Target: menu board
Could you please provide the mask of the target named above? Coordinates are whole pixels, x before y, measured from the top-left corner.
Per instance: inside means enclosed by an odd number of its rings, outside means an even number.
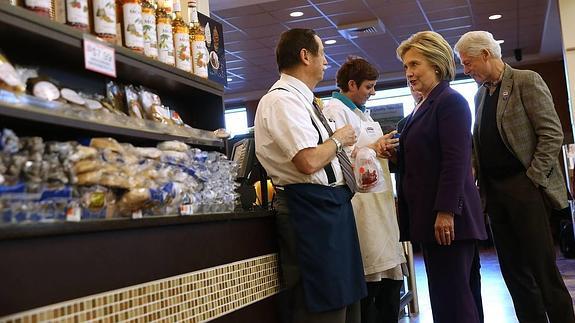
[[[227,77],[224,44],[224,37],[222,25],[214,20],[198,12],[198,18],[204,32],[206,39],[206,44],[209,54],[208,74],[208,78],[225,86],[227,85]]]

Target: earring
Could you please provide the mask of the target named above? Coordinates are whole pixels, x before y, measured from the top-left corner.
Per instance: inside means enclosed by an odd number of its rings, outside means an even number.
[[[435,70],[435,73],[438,74],[439,74],[439,70]]]

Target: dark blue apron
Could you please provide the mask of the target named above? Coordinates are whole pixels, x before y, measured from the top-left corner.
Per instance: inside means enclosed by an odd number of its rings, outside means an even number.
[[[366,295],[366,288],[361,255],[356,226],[351,202],[352,192],[345,186],[333,187],[314,184],[292,184],[284,186],[284,190],[291,223],[295,232],[296,246],[302,283],[307,307],[310,312],[321,312],[338,309],[358,301]]]

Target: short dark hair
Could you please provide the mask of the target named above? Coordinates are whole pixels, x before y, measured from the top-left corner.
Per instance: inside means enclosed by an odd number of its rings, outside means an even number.
[[[319,46],[315,38],[316,34],[314,30],[308,29],[294,28],[296,29],[291,29],[282,33],[276,48],[276,58],[279,71],[281,72],[286,69],[296,66],[301,62],[300,57],[300,53],[303,48],[309,50],[314,55],[318,55],[319,50]]]
[[[349,91],[348,81],[354,80],[358,87],[360,86],[363,81],[368,80],[377,80],[379,77],[379,72],[374,66],[364,59],[359,57],[348,57],[346,62],[341,66],[336,75],[336,84],[338,88],[345,92]]]

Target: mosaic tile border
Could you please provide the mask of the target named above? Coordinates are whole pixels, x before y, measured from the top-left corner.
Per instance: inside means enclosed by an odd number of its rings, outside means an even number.
[[[207,322],[278,293],[280,289],[280,282],[278,272],[278,254],[270,254],[201,270],[85,297],[55,304],[11,315],[0,319],[0,322],[12,323],[45,322],[117,322],[121,321],[140,322]]]

